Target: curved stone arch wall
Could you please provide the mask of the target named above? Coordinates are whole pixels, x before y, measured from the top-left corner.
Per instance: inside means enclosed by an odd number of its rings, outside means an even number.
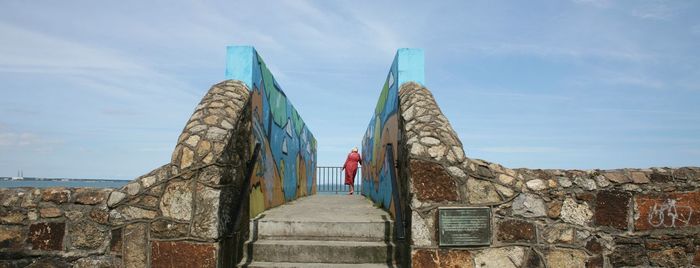
[[[229,80],[215,85],[207,92],[189,120],[179,139],[171,162],[133,180],[120,189],[64,188],[30,189],[2,189],[0,196],[2,206],[0,214],[12,216],[17,212],[27,216],[3,220],[0,230],[0,242],[9,246],[0,249],[0,263],[7,265],[49,264],[59,267],[157,267],[174,260],[180,264],[213,267],[223,264],[224,250],[223,245],[233,216],[230,210],[237,197],[245,171],[244,164],[250,156],[250,138],[249,91],[242,82]],[[13,233],[20,236],[6,240],[5,236]],[[180,251],[187,254],[173,254]]]
[[[411,260],[413,267],[443,267],[457,264],[476,267],[616,267],[622,266],[643,267],[685,267],[700,264],[700,214],[694,213],[700,210],[700,167],[603,170],[562,170],[510,169],[497,164],[466,157],[460,141],[428,89],[416,83],[405,83],[400,88],[399,95],[401,116],[399,124],[405,139],[399,155],[400,179],[408,185],[403,194],[410,200],[406,209],[411,215],[408,223]],[[489,207],[492,211],[492,234],[490,246],[465,248],[439,247],[437,207],[466,207]]]
[[[297,111],[289,102],[253,47],[245,47],[248,55],[229,53],[227,74],[234,76],[211,87],[196,107],[178,139],[170,162],[130,182],[120,189],[68,188],[35,189],[31,188],[0,189],[0,266],[52,265],[58,267],[168,267],[174,263],[182,267],[230,267],[236,264],[242,253],[240,249],[248,234],[248,218],[264,210],[315,192],[316,141]],[[259,158],[251,159],[256,143],[264,146]],[[239,216],[233,208],[242,208],[245,213],[240,214],[240,226],[233,226]],[[279,168],[280,159],[292,163],[295,167]],[[272,181],[270,190],[260,186],[262,181]],[[272,112],[279,103],[284,103],[285,110]],[[253,176],[250,186],[243,184],[251,172]],[[285,175],[285,180],[271,175],[275,171]],[[236,68],[248,70],[248,75],[235,71]],[[277,201],[263,203],[262,197]],[[248,164],[254,164],[253,172],[248,170]],[[276,128],[270,127],[274,119]]]
[[[396,217],[403,213],[405,218],[394,218],[397,225],[405,223],[406,235],[406,241],[399,241],[401,259],[414,267],[616,267],[622,266],[643,267],[655,266],[674,267],[700,266],[700,186],[700,167],[603,170],[564,170],[510,169],[497,164],[467,157],[460,140],[423,81],[422,59],[403,66],[400,61],[403,49],[397,52],[363,141],[363,193]],[[453,247],[439,246],[438,207],[487,207],[491,212],[491,236],[489,246]],[[397,185],[392,187],[388,170],[396,167]],[[383,161],[389,153],[396,159],[396,164]],[[393,152],[386,152],[387,143],[398,144]],[[394,206],[397,196],[401,204]],[[397,214],[396,207],[403,211]]]
[[[231,224],[237,215],[232,215],[234,203],[240,201],[239,193],[245,174],[245,163],[251,156],[250,136],[249,90],[241,81],[227,80],[215,85],[206,93],[188,121],[175,147],[171,162],[136,180],[110,195],[111,208],[110,217],[115,225],[123,225],[123,261],[126,266],[157,265],[174,261],[213,267],[223,264],[223,258],[228,258],[222,244],[227,236],[233,231]],[[124,196],[121,201],[117,201],[119,196]]]

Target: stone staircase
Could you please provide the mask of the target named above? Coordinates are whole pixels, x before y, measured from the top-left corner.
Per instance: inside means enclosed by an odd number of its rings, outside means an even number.
[[[373,206],[369,200],[361,196],[333,195],[314,195],[291,202],[264,212],[251,223],[251,239],[245,245],[247,253],[238,267],[394,267],[396,252],[391,233],[393,223],[388,213]]]

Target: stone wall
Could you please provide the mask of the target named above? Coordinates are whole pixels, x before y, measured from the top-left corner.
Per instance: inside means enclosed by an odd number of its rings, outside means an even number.
[[[248,76],[237,71],[234,78],[212,86],[196,107],[178,139],[170,162],[130,182],[120,189],[64,188],[35,189],[31,188],[0,189],[0,267],[233,267],[242,255],[242,244],[248,237],[249,218],[266,209],[315,192],[316,142],[301,118],[281,90],[255,50],[248,46],[250,53],[228,55],[235,64],[227,66],[227,74],[235,68],[249,70]],[[257,143],[261,149],[258,158],[252,159]],[[247,176],[251,177],[250,185],[244,185]],[[245,81],[259,81],[249,85]]]
[[[233,213],[232,209],[240,199],[240,191],[245,173],[245,164],[251,154],[249,90],[239,81],[225,81],[212,87],[196,108],[179,138],[170,163],[162,166],[132,181],[120,189],[95,189],[89,188],[3,189],[0,198],[2,224],[0,228],[0,267],[14,267],[52,265],[47,267],[170,267],[172,263],[195,264],[200,267],[215,267],[225,264],[225,260],[236,258],[225,251],[224,244],[231,240]]]
[[[42,189],[26,188],[0,189],[0,258],[0,267],[24,267],[32,264],[36,267],[48,267],[43,265],[53,264],[59,267],[68,267],[71,262],[77,267],[108,267],[119,265],[122,259],[108,255],[114,245],[110,243],[111,237],[117,235],[112,231],[109,219],[109,210],[106,204],[112,189],[85,189],[51,188]]]
[[[398,164],[401,183],[407,185],[404,195],[409,197],[407,212],[411,261],[413,267],[550,267],[677,267],[700,266],[700,168],[662,168],[607,170],[549,170],[509,169],[497,164],[466,157],[461,142],[438,106],[429,90],[417,83],[404,83],[398,94],[402,137]],[[492,234],[490,246],[453,248],[439,246],[437,207],[487,207],[491,209]]]

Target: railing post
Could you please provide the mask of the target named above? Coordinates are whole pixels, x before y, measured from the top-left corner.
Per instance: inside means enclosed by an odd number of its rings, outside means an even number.
[[[344,180],[344,173],[341,167],[326,167],[320,166],[316,168],[317,180],[317,193],[330,193],[337,194],[349,192],[349,185],[345,187]],[[358,167],[357,173],[354,184],[356,194],[361,194],[362,176],[362,167]]]

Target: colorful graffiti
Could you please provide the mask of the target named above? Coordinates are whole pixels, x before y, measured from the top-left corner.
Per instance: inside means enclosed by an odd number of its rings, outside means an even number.
[[[254,168],[253,176],[251,180],[250,206],[250,218],[254,217],[263,211],[300,197],[315,193],[316,175],[316,141],[297,111],[291,104],[262,59],[254,48],[247,46],[230,46],[227,52],[227,65],[226,78],[244,81],[251,90],[251,104],[253,135],[253,139],[261,145],[261,151]]]
[[[398,159],[397,148],[399,136],[398,121],[399,117],[398,97],[399,85],[411,81],[423,84],[424,77],[423,56],[423,51],[419,49],[399,49],[392,64],[379,97],[373,116],[370,121],[362,142],[362,155],[364,159],[362,173],[362,194],[369,197],[377,204],[393,213],[394,206],[392,205],[393,199],[391,177],[391,168],[395,169],[395,164],[387,161],[386,157],[389,153],[393,155],[393,159]],[[392,144],[391,152],[387,152],[387,144]],[[393,174],[398,174],[396,169]]]

